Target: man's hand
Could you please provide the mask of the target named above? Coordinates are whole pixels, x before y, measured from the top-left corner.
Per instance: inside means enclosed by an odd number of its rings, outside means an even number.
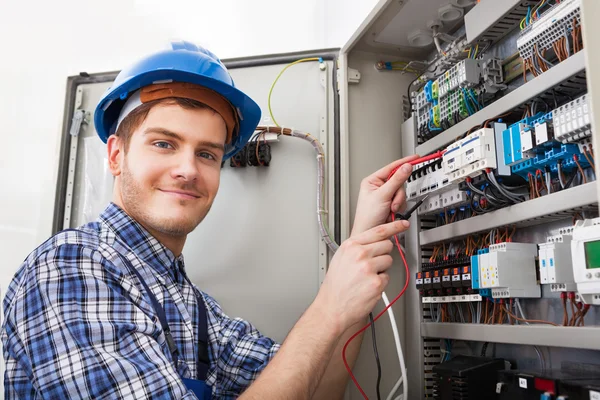
[[[386,271],[391,267],[393,260],[390,254],[393,248],[390,237],[406,230],[409,225],[409,221],[397,221],[377,226],[344,241],[332,259],[328,272],[315,301],[331,320],[326,322],[336,324],[340,332],[357,323],[363,321],[376,304],[389,281],[389,277]]]
[[[412,172],[412,167],[409,162],[419,157],[418,155],[413,155],[394,162],[386,166],[364,179],[361,183],[356,212],[351,236],[355,235],[382,224],[387,221],[392,212],[397,212],[405,205],[406,195],[404,188],[404,184]],[[402,166],[393,176],[390,180],[385,182],[389,175],[396,167],[402,165]]]

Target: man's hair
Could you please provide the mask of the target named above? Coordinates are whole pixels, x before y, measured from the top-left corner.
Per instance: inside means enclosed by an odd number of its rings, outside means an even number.
[[[212,108],[202,103],[195,100],[182,98],[177,98],[169,98],[154,100],[143,104],[136,108],[123,119],[115,134],[115,135],[123,139],[125,146],[125,152],[128,151],[132,133],[144,122],[152,108],[159,105],[177,105],[185,109],[206,109],[214,111]]]

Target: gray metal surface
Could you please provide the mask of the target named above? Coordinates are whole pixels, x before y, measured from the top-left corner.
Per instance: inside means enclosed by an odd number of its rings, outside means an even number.
[[[465,15],[464,19],[466,28],[467,39],[469,43],[473,43],[479,40],[484,41],[490,40],[494,42],[499,40],[515,28],[518,27],[521,20],[527,14],[528,6],[533,6],[539,2],[536,0],[497,0],[481,2]]]
[[[592,182],[508,207],[485,214],[473,217],[461,221],[420,232],[420,245],[427,245],[446,240],[458,238],[474,233],[490,230],[499,227],[509,225],[521,226],[525,225],[529,226],[567,217],[572,214],[571,210],[584,209],[589,205],[597,203],[596,192],[597,182]]]
[[[584,70],[585,66],[585,59],[584,52],[579,52],[532,80],[504,96],[475,114],[462,121],[426,142],[416,147],[416,153],[423,155],[428,154],[449,144],[472,127],[481,124],[487,119],[491,119],[515,108],[530,100],[570,77]]]
[[[98,100],[110,86],[111,82],[84,84],[78,86],[83,92],[83,100],[81,108],[90,114],[87,123],[82,125],[77,142],[77,153],[73,184],[73,196],[70,217],[70,225],[63,228],[80,226],[96,218],[112,199],[112,190],[113,178],[108,168],[108,163],[106,146],[98,138],[92,116]],[[65,221],[67,217],[68,210],[65,209]]]
[[[519,344],[595,350],[600,350],[599,327],[560,327],[536,325],[493,325],[425,322],[420,324],[423,337],[444,338],[473,341]]]

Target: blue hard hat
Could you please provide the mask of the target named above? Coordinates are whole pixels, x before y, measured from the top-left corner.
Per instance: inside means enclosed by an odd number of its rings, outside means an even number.
[[[95,110],[94,121],[97,132],[101,140],[106,143],[109,136],[115,133],[120,113],[129,96],[143,87],[157,83],[164,83],[169,81],[190,83],[205,87],[218,93],[231,103],[240,118],[238,133],[226,147],[224,159],[229,158],[244,147],[254,132],[261,118],[261,109],[251,98],[235,87],[233,80],[223,63],[211,52],[204,48],[185,41],[171,43],[172,49],[159,52],[148,56],[120,72],[111,86],[100,100]]]

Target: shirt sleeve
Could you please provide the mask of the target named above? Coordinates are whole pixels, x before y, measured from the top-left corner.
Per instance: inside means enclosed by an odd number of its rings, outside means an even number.
[[[96,251],[79,245],[64,244],[39,255],[22,273],[18,282],[12,281],[17,289],[9,290],[11,297],[5,304],[5,320],[2,332],[2,340],[6,364],[5,377],[5,399],[38,398],[69,399],[129,398],[144,399],[196,399],[195,395],[187,390],[172,365],[163,334],[147,303],[141,300],[142,295],[122,273]]]
[[[225,314],[215,299],[202,292],[203,297],[207,307],[209,319],[217,319],[217,324],[209,323],[209,337],[216,337],[216,342],[212,343],[213,361],[216,365],[216,389],[214,393],[218,398],[229,399],[237,398],[260,374],[279,349],[280,345],[273,340],[263,335],[250,323],[240,318],[232,319]]]

